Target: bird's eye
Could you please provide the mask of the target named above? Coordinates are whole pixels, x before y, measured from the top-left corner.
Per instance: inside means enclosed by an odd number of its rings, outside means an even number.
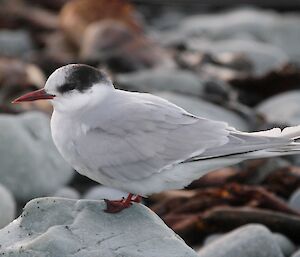
[[[69,92],[75,89],[76,89],[76,84],[74,83],[66,83],[64,84],[57,89],[60,94],[61,92],[61,94]]]

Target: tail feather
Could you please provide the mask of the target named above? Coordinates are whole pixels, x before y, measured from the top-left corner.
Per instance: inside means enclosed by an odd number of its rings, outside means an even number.
[[[199,156],[195,156],[185,161],[186,162],[197,161],[208,159],[218,158],[225,157],[229,158],[246,159],[263,158],[275,156],[296,154],[300,153],[300,145],[297,141],[300,137],[300,126],[293,127],[288,127],[282,130],[279,128],[274,128],[270,130],[265,131],[248,133],[246,132],[242,132],[232,129],[228,137],[229,140],[228,143],[218,148],[210,149],[207,150],[200,155]]]

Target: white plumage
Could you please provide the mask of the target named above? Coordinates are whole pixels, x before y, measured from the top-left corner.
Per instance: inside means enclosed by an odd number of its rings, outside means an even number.
[[[82,65],[69,65],[55,71],[48,80],[45,87],[45,91],[53,96],[53,101],[54,110],[51,121],[51,126],[54,142],[62,156],[80,173],[104,185],[139,195],[147,195],[169,189],[182,188],[201,176],[212,170],[248,159],[274,156],[294,153],[299,150],[299,144],[293,141],[300,136],[300,127],[288,128],[282,131],[278,129],[253,133],[240,132],[222,122],[214,121],[194,116],[181,108],[159,97],[149,94],[128,92],[115,89],[109,80],[102,73],[99,80],[89,77],[89,72],[85,73],[87,82],[91,84],[83,89],[75,74],[79,74]],[[84,80],[80,77],[79,81],[83,84]]]

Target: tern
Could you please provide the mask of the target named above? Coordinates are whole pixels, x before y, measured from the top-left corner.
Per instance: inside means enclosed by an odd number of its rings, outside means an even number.
[[[166,190],[183,188],[203,175],[213,170],[238,163],[248,159],[270,157],[296,153],[300,150],[300,146],[297,140],[300,136],[300,126],[288,127],[282,130],[278,128],[265,131],[248,133],[239,131],[223,122],[206,119],[192,114],[164,99],[151,94],[125,91],[116,89],[110,79],[104,72],[84,64],[69,64],[56,70],[50,75],[43,88],[26,94],[16,99],[12,103],[49,99],[52,103],[54,109],[51,120],[51,131],[54,143],[62,156],[76,171],[103,185],[129,192],[127,198],[114,201],[106,200],[107,205],[106,212],[115,213],[129,207],[132,202],[139,202],[142,196],[146,196]]]

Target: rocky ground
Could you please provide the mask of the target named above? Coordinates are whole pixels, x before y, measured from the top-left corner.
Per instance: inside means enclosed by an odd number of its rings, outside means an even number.
[[[144,204],[152,210],[195,251],[188,247],[147,208],[137,205],[118,216],[109,216],[102,212],[104,198],[118,199],[124,196],[124,192],[103,187],[73,172],[56,151],[50,135],[49,122],[52,107],[47,103],[41,102],[12,105],[10,101],[23,93],[43,87],[46,79],[56,68],[68,63],[86,63],[105,70],[112,77],[116,87],[132,91],[151,92],[167,99],[195,114],[207,118],[224,121],[241,130],[252,131],[300,124],[300,13],[280,13],[273,10],[247,7],[233,8],[216,12],[192,11],[179,5],[168,8],[165,2],[162,10],[141,4],[133,5],[121,0],[37,0],[1,0],[0,6],[0,221],[0,255],[9,256],[146,256],[283,257],[300,257],[300,156],[279,157],[268,160],[254,160],[213,172],[195,181],[185,190],[164,192],[144,199]]]

